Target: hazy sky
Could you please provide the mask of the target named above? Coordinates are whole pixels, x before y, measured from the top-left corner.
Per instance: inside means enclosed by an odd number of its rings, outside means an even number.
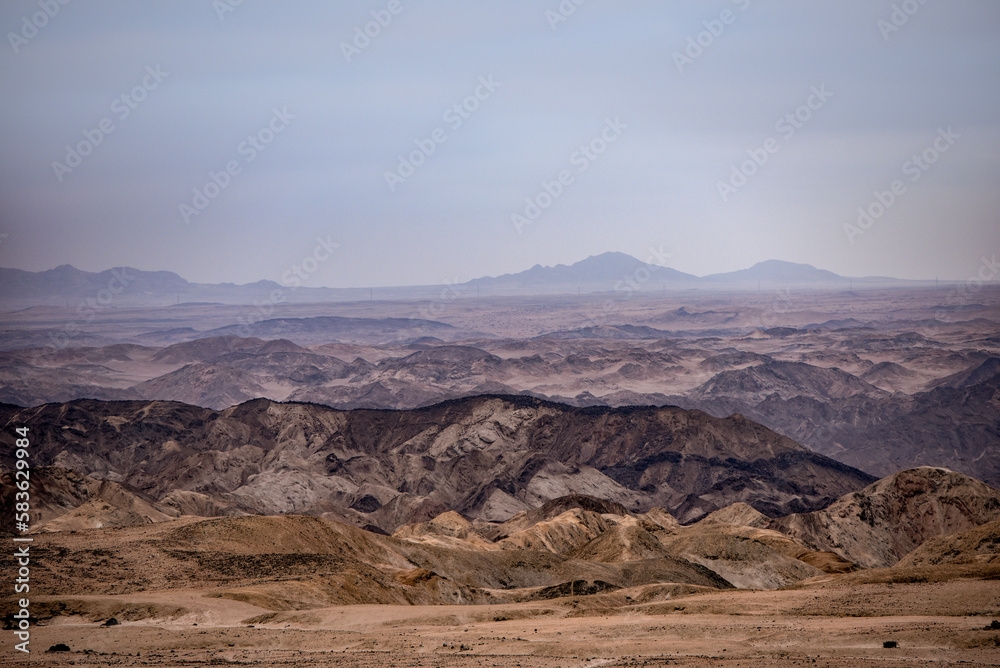
[[[614,0],[381,0],[360,2],[235,0],[7,0],[0,5],[2,99],[0,103],[0,265],[40,271],[65,263],[93,271],[120,265],[171,270],[199,282],[275,280],[309,255],[324,258],[305,284],[332,287],[439,283],[575,261],[613,249],[699,275],[739,269],[769,258],[810,263],[842,274],[965,279],[1000,248],[1000,4],[994,0],[724,0],[705,2]],[[859,223],[859,206],[874,214]]]

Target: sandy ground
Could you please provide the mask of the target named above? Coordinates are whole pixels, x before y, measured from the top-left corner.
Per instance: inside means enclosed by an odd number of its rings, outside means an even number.
[[[184,611],[103,628],[93,614],[57,618],[34,629],[31,655],[15,655],[6,631],[0,665],[63,666],[195,666],[199,665],[475,667],[676,666],[813,666],[842,667],[965,666],[969,668],[1000,665],[1000,631],[984,628],[1000,615],[1000,580],[958,580],[938,583],[854,585],[850,587],[824,585],[769,592],[716,592],[616,610],[601,607],[601,596],[498,606],[346,606],[275,613],[252,605],[204,596],[202,591],[189,590],[106,597],[73,597],[73,607],[146,605],[156,609]],[[61,642],[72,648],[69,653],[46,653],[44,649]],[[896,641],[897,648],[883,648],[884,641]]]

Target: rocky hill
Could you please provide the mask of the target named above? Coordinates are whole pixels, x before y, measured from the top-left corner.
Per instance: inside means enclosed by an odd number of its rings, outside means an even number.
[[[899,567],[916,567],[947,564],[952,565],[977,565],[1000,564],[1000,519],[963,531],[931,539],[922,544],[898,562]]]
[[[183,516],[170,506],[154,504],[108,481],[98,483],[60,469],[40,469],[39,490],[75,508],[36,527],[32,552],[47,563],[51,576],[39,580],[39,594],[54,593],[68,581],[77,595],[125,594],[187,587],[195,579],[215,597],[247,602],[272,611],[305,610],[340,604],[395,604],[512,603],[560,599],[571,608],[594,595],[583,607],[624,606],[668,600],[674,596],[734,588],[773,589],[787,586],[902,578],[995,577],[998,554],[997,522],[1000,511],[1000,491],[946,470],[928,468],[905,471],[845,496],[823,511],[771,519],[738,502],[685,527],[661,507],[635,513],[614,502],[579,494],[556,498],[500,523],[472,519],[450,510],[422,522],[400,526],[392,536],[325,518],[289,515],[206,518]],[[859,567],[889,565],[911,546],[918,546],[892,568],[858,572]],[[12,565],[11,554],[2,554],[0,568]],[[115,560],[95,558],[114,552]]]
[[[899,374],[884,365],[868,377],[874,384],[841,370],[800,363],[774,362],[722,372],[687,395],[670,397],[677,405],[704,410],[714,415],[728,415],[736,411],[824,454],[878,475],[888,475],[902,468],[929,465],[946,466],[975,476],[995,486],[1000,483],[1000,386],[997,358],[988,358],[931,389],[910,395],[886,392],[875,385]]]
[[[510,340],[483,339],[446,343],[438,338],[413,338],[426,323],[406,319],[290,318],[261,322],[262,335],[297,338],[265,340],[190,330],[185,336],[198,338],[160,347],[129,343],[58,349],[22,348],[0,352],[0,401],[25,406],[76,399],[177,401],[221,410],[254,398],[319,403],[338,408],[415,408],[454,398],[487,394],[524,394],[578,406],[675,405],[725,417],[737,412],[820,453],[881,477],[914,466],[943,466],[1000,486],[1000,361],[987,334],[996,330],[993,321],[972,321],[949,330],[937,323],[920,330],[952,341],[946,344],[905,328],[901,333],[842,322],[798,328],[774,328],[749,336],[682,338],[649,326],[596,326],[550,331],[530,339]],[[22,344],[25,331],[0,332],[0,346]],[[468,328],[436,328],[437,337],[460,335]],[[728,311],[702,311],[698,317],[727,318]],[[696,317],[682,306],[670,316],[688,320]],[[32,337],[33,345],[48,339],[40,332]],[[299,343],[318,342],[307,349]]]
[[[287,513],[325,514],[363,526],[370,523],[387,531],[453,510],[472,518],[501,521],[566,494],[586,494],[615,502],[636,513],[662,506],[685,522],[741,500],[771,517],[817,509],[874,480],[866,474],[809,451],[789,439],[739,416],[720,418],[672,407],[577,408],[526,397],[478,396],[407,411],[369,410],[338,411],[324,406],[253,400],[219,412],[171,401],[109,402],[82,400],[27,409],[7,405],[0,407],[0,420],[31,429],[34,466],[58,466],[92,478],[116,482],[154,502],[181,504],[183,495],[198,494],[226,513],[274,514]],[[0,462],[10,468],[12,448],[6,448]]]
[[[942,468],[922,467],[904,471],[878,481],[862,490],[847,495],[824,509],[806,514],[796,514],[776,520],[772,526],[816,549],[834,552],[866,568],[889,567],[930,539],[967,530],[1000,518],[1000,491],[975,479]]]

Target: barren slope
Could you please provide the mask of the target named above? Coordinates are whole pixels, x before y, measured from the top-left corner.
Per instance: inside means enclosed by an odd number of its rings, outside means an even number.
[[[207,495],[221,505],[257,514],[334,512],[390,531],[402,524],[426,520],[451,509],[476,519],[501,520],[567,494],[586,494],[619,503],[636,512],[660,506],[688,522],[739,500],[773,516],[816,509],[872,480],[866,474],[810,452],[790,440],[741,417],[720,419],[676,408],[574,408],[530,398],[482,396],[453,401],[411,411],[337,411],[321,406],[256,400],[218,412],[178,403],[79,401],[30,409],[0,407],[0,419],[31,427],[35,465],[59,465],[94,477],[113,479],[158,501],[179,490]],[[12,450],[6,449],[0,461],[10,467]]]
[[[897,563],[898,567],[916,567],[946,564],[1000,564],[1000,520],[995,520],[985,524],[960,532],[930,539],[905,556]]]
[[[972,478],[943,469],[924,467],[905,471],[881,480],[862,490],[845,496],[825,509],[806,514],[791,515],[774,521],[773,526],[819,550],[830,550],[867,568],[890,567],[912,550],[929,539],[966,530],[1000,517],[1000,491]]]

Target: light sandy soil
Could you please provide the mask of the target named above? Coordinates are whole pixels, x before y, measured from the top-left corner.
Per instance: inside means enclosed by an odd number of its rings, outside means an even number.
[[[788,590],[717,592],[676,598],[669,601],[618,609],[602,606],[610,601],[600,596],[570,598],[526,604],[490,606],[346,606],[276,613],[247,604],[203,596],[201,591],[189,590],[106,597],[73,597],[68,606],[85,614],[57,618],[33,631],[31,656],[15,656],[6,640],[0,665],[63,666],[192,666],[199,665],[475,667],[672,666],[733,666],[752,667],[804,665],[826,667],[995,666],[1000,659],[1000,631],[984,628],[1000,615],[1000,580],[958,580],[937,583],[836,585],[832,582]],[[140,605],[162,612],[149,618],[102,628],[95,613]],[[68,644],[72,652],[48,653],[43,650],[58,642]],[[885,640],[898,642],[897,648],[883,648]]]

